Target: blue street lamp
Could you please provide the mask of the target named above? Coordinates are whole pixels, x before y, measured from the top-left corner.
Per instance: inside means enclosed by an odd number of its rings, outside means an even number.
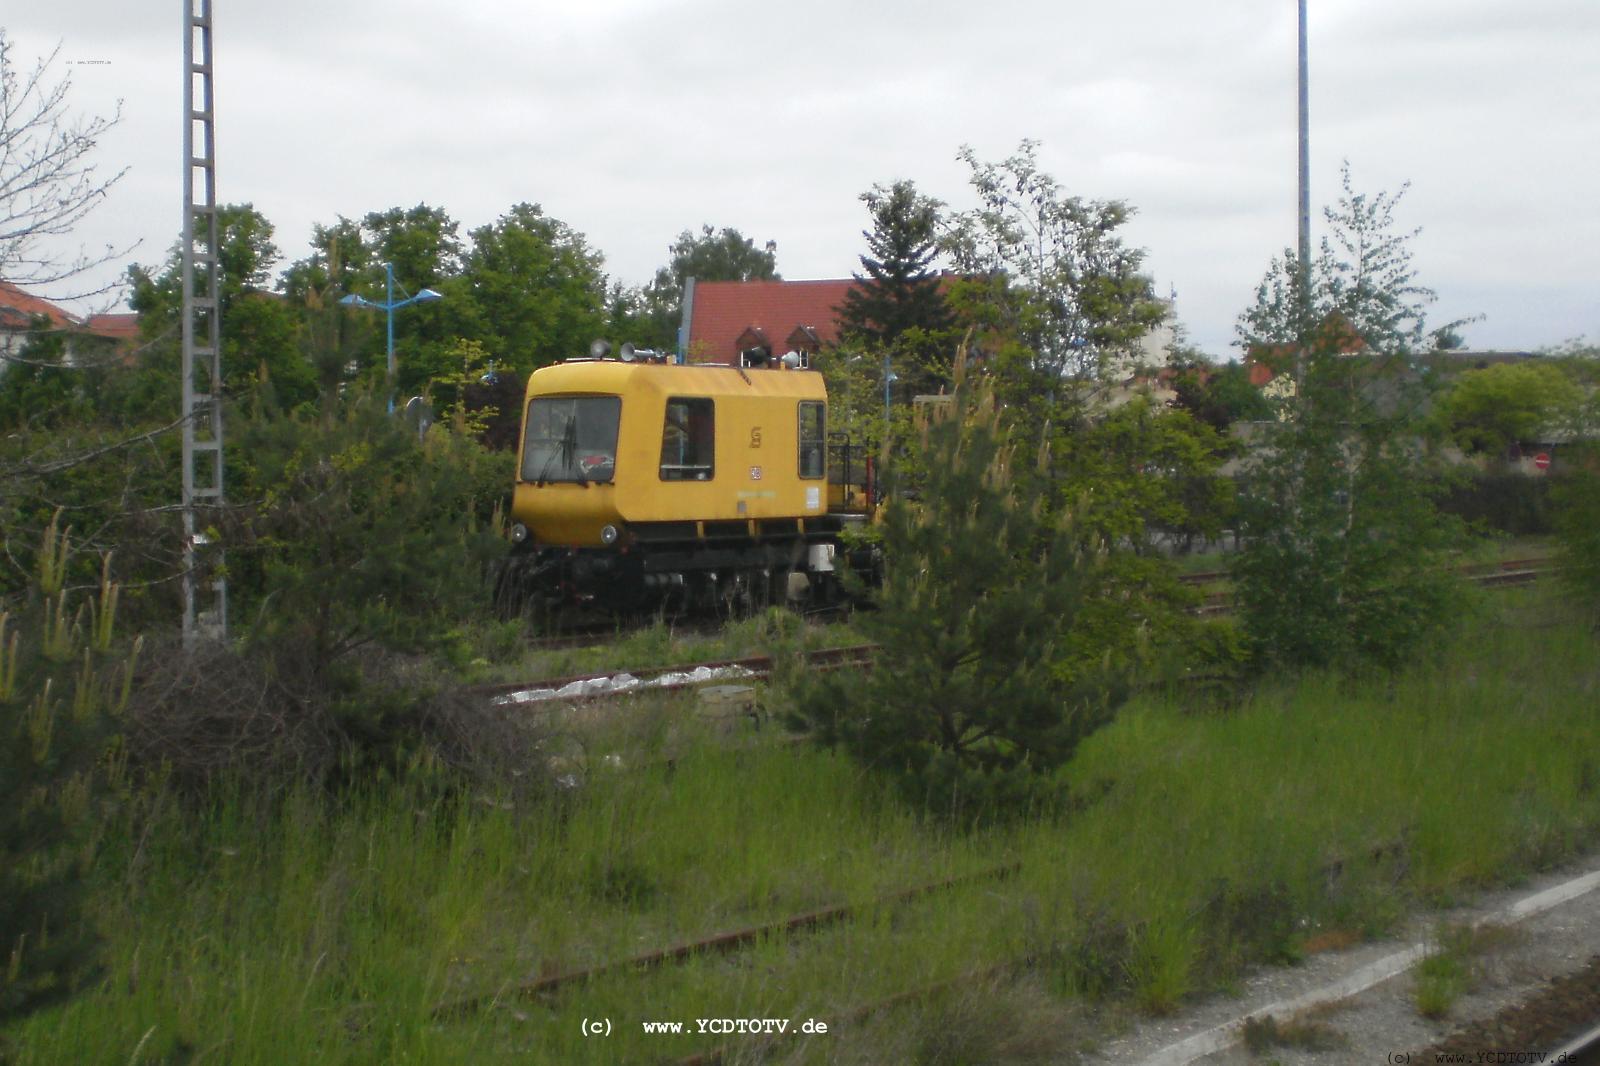
[[[394,344],[394,311],[408,305],[442,299],[442,295],[426,287],[415,294],[398,301],[394,300],[394,280],[392,263],[385,263],[386,279],[386,300],[380,303],[355,294],[348,295],[340,299],[339,303],[346,306],[369,307],[386,311],[387,341],[386,380],[389,390],[388,406],[391,414],[394,408],[394,385],[396,377],[396,364]]]
[[[883,359],[885,429],[885,442],[889,440],[891,428],[891,385],[898,380],[898,376],[893,372],[890,355],[886,352]]]

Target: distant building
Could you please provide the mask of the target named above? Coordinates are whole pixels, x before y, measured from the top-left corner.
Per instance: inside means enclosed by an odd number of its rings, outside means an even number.
[[[859,283],[852,278],[805,281],[691,281],[686,287],[683,313],[687,323],[685,351],[689,362],[738,365],[741,352],[758,347],[774,358],[795,350],[810,356],[840,339],[836,310],[844,301],[846,294]]]
[[[1293,395],[1294,370],[1299,348],[1293,344],[1270,345],[1252,345],[1246,352],[1245,359],[1251,383],[1270,395]],[[1407,373],[1423,368],[1445,376],[1501,363],[1514,363],[1542,357],[1532,352],[1459,349],[1429,349],[1406,360]],[[1323,327],[1333,339],[1332,353],[1346,357],[1372,357],[1377,355],[1362,335],[1336,311],[1324,322]]]
[[[71,366],[90,350],[104,351],[107,347],[126,350],[136,343],[138,335],[138,315],[130,313],[100,314],[81,319],[53,303],[31,294],[8,282],[0,281],[0,373],[4,373],[10,357],[18,356],[40,328],[67,334],[66,363]]]
[[[854,278],[796,281],[773,280],[704,282],[692,280],[686,288],[684,314],[687,321],[685,352],[688,361],[738,365],[741,352],[759,348],[772,358],[794,350],[810,356],[841,339],[837,313],[851,290],[863,284]],[[1122,402],[1138,392],[1153,389],[1159,402],[1170,398],[1169,350],[1175,338],[1168,301],[1162,301],[1170,315],[1141,339],[1138,353],[1116,359],[1107,369],[1112,404]]]

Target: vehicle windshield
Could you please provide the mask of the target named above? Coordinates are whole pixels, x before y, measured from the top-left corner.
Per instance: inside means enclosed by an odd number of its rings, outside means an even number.
[[[520,478],[541,485],[551,482],[609,482],[613,480],[620,414],[620,396],[547,396],[533,399],[528,405]]]

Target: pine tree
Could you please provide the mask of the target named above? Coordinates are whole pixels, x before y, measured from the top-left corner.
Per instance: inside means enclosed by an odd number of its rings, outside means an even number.
[[[842,337],[873,352],[892,348],[916,360],[916,391],[929,391],[939,381],[948,380],[949,365],[940,365],[940,351],[948,352],[955,319],[940,289],[940,275],[932,268],[937,257],[941,203],[918,193],[913,182],[901,180],[888,187],[878,185],[861,196],[873,219],[873,229],[863,231],[870,253],[859,258],[866,275],[854,274],[858,284],[849,291],[837,310]]]
[[[124,662],[112,649],[117,592],[109,577],[109,562],[103,565],[99,597],[80,608],[63,587],[70,549],[68,534],[53,520],[45,534],[31,590],[14,613],[0,605],[0,1024],[70,995],[92,967],[97,944],[93,928],[83,919],[80,832],[92,811],[96,763],[112,720],[125,704],[138,644]]]
[[[1025,470],[1019,472],[992,393],[969,396],[958,386],[955,415],[936,421],[925,430],[921,479],[915,501],[901,491],[892,495],[882,526],[887,567],[875,610],[859,616],[862,628],[881,648],[875,667],[866,677],[831,675],[802,683],[796,695],[796,723],[812,729],[823,744],[838,744],[860,762],[898,776],[909,798],[940,814],[961,818],[1011,813],[1051,796],[1050,779],[1085,737],[1108,721],[1124,690],[1105,668],[1071,663],[1069,636],[1097,582],[1100,564],[1065,517],[1046,514]]]

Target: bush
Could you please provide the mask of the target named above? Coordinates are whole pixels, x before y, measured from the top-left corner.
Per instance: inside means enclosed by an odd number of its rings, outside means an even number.
[[[1314,420],[1280,429],[1273,444],[1278,450],[1263,461],[1243,506],[1246,547],[1230,564],[1244,627],[1260,665],[1347,667],[1365,661],[1392,668],[1402,663],[1431,638],[1459,620],[1468,595],[1459,577],[1449,569],[1449,551],[1463,540],[1459,521],[1439,513],[1408,468],[1411,458],[1402,437],[1397,442],[1374,423],[1350,438]]]
[[[255,500],[247,518],[229,538],[230,591],[242,629],[253,644],[274,646],[323,675],[355,652],[372,646],[399,651],[426,651],[448,642],[461,619],[488,614],[488,569],[507,546],[498,533],[498,507],[511,482],[503,458],[438,424],[421,437],[372,397],[362,397],[334,413],[260,417],[243,427],[238,453],[249,457],[234,497]]]
[[[448,790],[467,785],[514,793],[539,792],[550,780],[542,745],[546,732],[525,716],[508,715],[479,696],[463,690],[430,665],[389,653],[363,655],[359,670],[320,672],[281,645],[233,647],[203,645],[186,654],[176,647],[154,649],[133,681],[123,721],[129,760],[135,769],[157,775],[179,794],[203,799],[219,786],[265,796],[286,795],[302,784],[336,790],[381,776],[399,777],[421,765],[433,767],[437,784]]]
[[[814,729],[821,743],[841,745],[861,762],[899,776],[908,796],[938,813],[956,817],[1002,815],[1052,798],[1050,779],[1083,738],[1108,721],[1124,690],[1100,656],[1070,669],[1063,658],[1067,636],[1098,579],[1099,560],[1085,551],[1065,516],[1048,515],[1017,478],[991,395],[973,400],[958,392],[957,405],[965,414],[937,422],[926,431],[922,482],[916,502],[896,494],[884,512],[883,541],[887,564],[875,611],[860,615],[860,628],[881,647],[876,665],[864,678],[832,675],[796,687],[795,722]]]

